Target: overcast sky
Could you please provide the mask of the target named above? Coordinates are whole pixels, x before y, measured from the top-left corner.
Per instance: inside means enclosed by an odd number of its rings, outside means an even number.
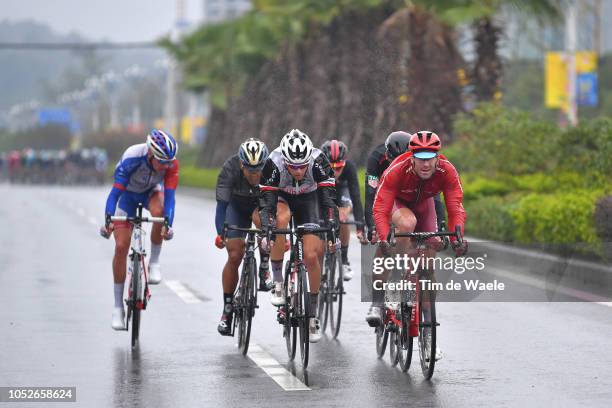
[[[0,20],[7,19],[13,21],[31,19],[48,24],[56,32],[66,34],[74,30],[93,40],[107,39],[113,41],[125,42],[130,41],[148,41],[153,40],[169,32],[175,19],[176,13],[176,0],[1,0],[0,13]],[[184,0],[186,5],[186,16],[189,21],[196,21],[200,19],[202,12],[202,0]]]

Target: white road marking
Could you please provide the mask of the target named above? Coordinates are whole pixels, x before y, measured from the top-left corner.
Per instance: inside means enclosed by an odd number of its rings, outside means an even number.
[[[164,280],[165,285],[178,295],[184,302],[189,304],[200,303],[202,302],[195,294],[186,287],[179,281],[173,280]]]
[[[534,287],[543,290],[551,290],[546,283],[540,279],[533,277],[520,275],[500,268],[490,268],[486,271],[491,274],[506,278]],[[561,285],[557,285],[554,290],[559,293],[577,298],[587,302],[590,302],[605,306],[612,307],[612,302],[609,302],[607,298],[593,294],[577,289],[566,287]]]
[[[310,391],[311,389],[296,377],[278,363],[278,361],[257,344],[251,342],[247,356],[256,364],[281,387],[286,391]]]
[[[98,225],[98,223],[94,217],[93,216],[89,216],[88,218],[88,222],[93,225]]]
[[[78,215],[83,216],[85,216],[85,210],[82,208],[78,208],[77,211]]]

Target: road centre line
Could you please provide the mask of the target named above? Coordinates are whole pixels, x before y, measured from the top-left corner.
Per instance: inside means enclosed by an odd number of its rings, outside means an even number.
[[[248,357],[271,378],[282,388],[286,391],[310,391],[311,389],[286,369],[271,355],[265,351],[262,347],[255,343],[251,342],[249,348]]]
[[[173,291],[177,295],[186,303],[191,304],[200,303],[202,302],[195,294],[179,281],[175,280],[164,280],[165,285]]]

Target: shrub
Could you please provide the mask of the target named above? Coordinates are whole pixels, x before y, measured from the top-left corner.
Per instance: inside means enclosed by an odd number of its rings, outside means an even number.
[[[217,177],[220,170],[219,168],[199,168],[190,166],[186,166],[180,168],[180,178],[179,183],[182,185],[214,190],[216,187]]]
[[[589,173],[595,173],[606,176],[612,173],[612,127],[612,118],[599,118],[594,120],[585,122],[574,128],[570,128],[561,135],[557,152],[557,158],[560,167],[571,170],[576,170],[585,171]]]
[[[493,104],[481,104],[469,114],[459,115],[455,125],[458,135],[457,140],[450,153],[458,167],[463,171],[478,172],[489,174],[524,174],[548,171],[555,168],[560,130],[555,124],[532,118],[528,113]],[[454,146],[461,146],[461,151]]]
[[[512,215],[512,211],[516,204],[516,197],[482,197],[472,202],[466,203],[466,209],[467,217],[466,228],[467,234],[487,239],[505,242],[511,242],[514,238],[515,224]]]
[[[495,179],[472,175],[462,176],[462,182],[464,193],[464,201],[470,201],[478,199],[482,197],[491,196],[503,196],[513,191],[514,185],[506,179],[495,178]]]
[[[518,242],[529,244],[540,244],[548,248],[555,248],[567,244],[583,252],[599,253],[600,243],[595,230],[594,219],[595,202],[604,194],[600,191],[578,190],[573,191],[553,194],[538,194],[532,193],[522,198],[511,212],[516,228],[514,236]]]

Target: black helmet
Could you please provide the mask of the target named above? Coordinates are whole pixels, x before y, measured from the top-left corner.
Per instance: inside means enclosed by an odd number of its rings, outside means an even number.
[[[322,152],[326,155],[330,162],[331,163],[343,162],[345,160],[347,152],[347,146],[342,142],[334,139],[334,140],[325,141],[321,147]]]
[[[403,131],[397,131],[390,133],[385,142],[386,153],[388,158],[392,160],[404,153],[408,151],[411,134]]]

